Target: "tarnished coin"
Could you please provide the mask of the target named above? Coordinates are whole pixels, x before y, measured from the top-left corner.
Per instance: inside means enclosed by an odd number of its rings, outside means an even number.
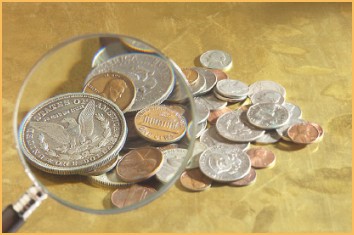
[[[276,159],[276,158],[273,152],[262,147],[257,147],[255,148],[251,148],[246,152],[249,157],[250,158],[252,167],[257,168],[265,168],[274,166]]]
[[[207,120],[210,114],[210,111],[203,101],[200,100],[195,98],[194,101],[195,101],[196,113],[196,117],[197,123],[202,123]]]
[[[166,106],[160,105],[158,106],[150,106],[138,112],[135,117],[135,126],[139,135],[148,140],[153,142],[162,143],[171,143],[179,140],[183,137],[186,132],[187,128],[187,124],[185,118],[175,111]]]
[[[217,81],[224,80],[222,79],[227,79],[229,78],[227,74],[221,70],[217,69],[210,69],[210,71],[214,73],[217,79]]]
[[[124,155],[121,161],[117,165],[116,170],[118,175],[123,181],[132,183],[136,182],[140,182],[146,180],[154,175],[158,172],[162,165],[163,159],[163,155],[161,151],[156,148],[150,147],[138,148],[140,149],[133,150]]]
[[[199,97],[196,97],[195,100],[197,100],[205,104],[210,111],[217,110],[224,108],[227,106],[227,102],[223,101],[220,100],[215,97],[214,94],[210,94]]]
[[[311,123],[306,122],[308,123],[301,123],[293,125],[288,129],[287,133],[289,138],[295,143],[304,144],[308,144],[312,143],[316,141],[320,135],[320,133],[318,129]]]
[[[130,109],[135,101],[136,94],[136,90],[134,85],[131,79],[121,74],[115,73],[102,73],[104,74],[99,74],[93,77],[85,86],[83,90],[84,93],[88,93],[95,94],[99,95],[112,101],[124,112]]]
[[[249,147],[250,143],[245,141],[244,142],[246,143],[236,143],[228,140],[224,138],[218,133],[216,127],[214,126],[212,126],[204,132],[202,134],[200,138],[200,141],[209,147],[217,145],[227,145],[227,146],[240,148],[241,150],[245,150]]]
[[[157,193],[155,189],[151,187],[138,185],[138,184],[131,185],[133,186],[123,188],[119,188],[114,191],[111,196],[111,201],[113,205],[119,208],[122,208],[130,206],[139,202],[146,199],[146,198],[155,193]]]
[[[196,169],[192,169],[184,171],[180,177],[180,181],[182,186],[192,191],[203,191],[211,187],[212,180],[204,175],[199,168],[194,168]]]
[[[171,66],[160,57],[148,54],[134,53],[129,53],[131,54],[120,55],[100,64],[93,69],[87,77],[85,81],[85,84],[95,76],[102,73],[113,72],[119,73],[127,76],[132,80],[136,88],[136,98],[134,103],[128,112],[132,112],[140,110],[145,107],[150,105],[162,103],[171,93],[175,84],[175,80]]]
[[[217,99],[222,100],[220,101],[225,101],[231,103],[235,103],[240,102],[248,98],[246,97],[248,96],[244,96],[236,98],[231,98],[223,96],[222,95],[218,93],[216,89],[215,90],[214,88],[213,93]]]
[[[298,106],[288,102],[286,102],[282,105],[288,110],[290,118],[291,119],[300,119],[302,116],[302,112],[300,108]]]
[[[249,86],[249,97],[250,97],[254,94],[262,90],[271,90],[276,91],[282,95],[284,98],[286,95],[286,91],[284,87],[277,83],[273,81],[264,80],[262,81],[258,81],[254,83]]]
[[[226,107],[225,108],[218,110],[211,111],[210,114],[208,118],[208,122],[213,125],[216,123],[217,119],[225,113],[231,112],[232,110],[230,108]]]
[[[247,112],[247,117],[250,123],[255,126],[259,127],[263,129],[275,129],[285,125],[289,120],[290,116],[288,110],[283,106],[279,104],[269,103],[260,103],[253,105],[251,105]]]
[[[199,78],[199,74],[196,70],[188,68],[183,68],[181,69],[185,76],[186,76],[187,80],[190,85],[194,85],[197,81]]]
[[[238,148],[230,147],[223,145],[216,145],[209,148],[202,153],[199,160],[199,165],[202,172],[207,176],[212,179],[216,181],[225,182],[231,182],[242,178],[249,173],[251,167],[251,163],[249,158],[247,154]]]
[[[254,104],[263,103],[272,103],[283,104],[284,102],[284,97],[279,92],[272,90],[262,90],[258,92],[253,94],[250,98],[252,103]]]
[[[112,160],[122,148],[127,136],[127,129],[125,119],[123,114],[113,102],[96,95],[80,93],[68,93],[48,99],[37,106],[27,114],[20,127],[20,146],[28,161],[36,167],[49,173],[60,174],[81,174],[92,171],[98,167],[106,164]]]
[[[247,175],[240,179],[229,183],[230,186],[246,186],[252,184],[256,181],[257,176],[256,172],[254,168],[251,168],[249,173]]]
[[[206,84],[204,88],[195,95],[202,95],[207,93],[213,89],[216,84],[217,80],[217,79],[214,73],[213,73],[207,69],[198,67],[196,68],[194,68],[198,73],[200,77],[204,77]]]
[[[289,128],[291,126],[295,124],[302,123],[306,122],[305,121],[301,119],[290,119],[288,122],[288,123],[283,126],[276,129],[275,129],[277,133],[281,136],[282,139],[287,141],[291,141],[291,140],[288,136],[287,131]]]
[[[229,70],[232,66],[232,60],[231,56],[227,53],[223,51],[219,50],[209,50],[201,55],[200,57],[200,61],[203,67],[209,68],[212,69]]]
[[[219,134],[223,137],[231,141],[240,142],[250,142],[255,140],[264,134],[265,131],[258,128],[250,124],[247,119],[246,115],[246,111],[239,109],[232,112],[226,113],[219,118],[216,123],[216,129]]]
[[[158,172],[156,174],[156,178],[163,183],[166,183],[170,181],[177,172],[178,171],[187,155],[188,149],[177,148],[175,149],[171,149],[162,151],[164,160],[162,166]]]
[[[195,142],[193,151],[192,156],[189,161],[186,167],[186,169],[191,169],[200,167],[199,166],[199,159],[201,154],[208,148],[205,144],[200,142],[201,141],[196,140]]]
[[[115,169],[111,169],[111,170],[107,172],[100,175],[94,176],[88,176],[88,181],[89,181],[93,184],[97,184],[97,185],[109,187],[114,188],[130,185],[131,183],[126,182],[122,180],[119,178]]]
[[[248,95],[249,88],[248,85],[240,81],[231,79],[223,79],[225,80],[218,81],[216,85],[216,89],[219,94],[225,97],[232,98],[237,98],[244,97]]]

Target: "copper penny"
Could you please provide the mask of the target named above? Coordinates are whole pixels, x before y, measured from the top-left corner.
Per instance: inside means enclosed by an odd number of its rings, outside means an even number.
[[[321,141],[323,139],[324,131],[322,127],[318,124],[317,123],[313,123],[311,122],[312,125],[319,131],[319,135],[318,138],[313,142],[317,142],[316,143]]]
[[[265,168],[273,166],[275,163],[276,158],[273,152],[262,147],[258,147],[256,148],[252,148],[248,150],[246,152],[249,157],[250,158],[252,167],[257,168]]]
[[[151,177],[161,168],[163,160],[163,155],[161,151],[156,148],[152,147],[142,147],[144,148],[139,148],[131,151],[124,155],[121,161],[117,165],[116,170],[118,175],[123,181],[132,183],[136,182],[140,182],[145,180]]]
[[[182,173],[180,177],[180,181],[182,185],[183,186],[187,189],[191,190],[192,191],[203,191],[207,189],[211,186],[212,180],[203,174],[199,168],[195,168],[193,169],[187,170]]]
[[[189,84],[192,85],[194,85],[197,81],[199,79],[199,75],[198,72],[192,69],[188,68],[183,68],[182,71],[185,75]]]
[[[139,135],[144,138],[150,141],[158,143],[171,143],[179,140],[183,137],[187,130],[187,126],[185,118],[175,111],[171,109],[166,106],[160,105],[155,106],[150,106],[144,109],[139,111],[136,115],[135,120],[135,126]]]
[[[121,74],[117,73],[104,73],[94,76],[85,86],[83,92],[87,93],[96,94],[108,99],[112,101],[124,112],[130,109],[133,104],[135,100],[136,94],[136,90],[135,86],[130,78]]]
[[[112,194],[111,197],[111,201],[113,205],[119,208],[121,208],[129,206],[139,202],[145,199],[156,192],[154,188],[135,184],[129,187],[116,189]]]
[[[209,123],[214,125],[219,117],[225,113],[227,113],[233,110],[229,109],[231,108],[226,107],[224,108],[223,108],[219,110],[215,110],[210,112],[210,114],[208,118],[208,121]]]
[[[254,168],[251,168],[250,172],[244,177],[241,179],[234,181],[228,184],[231,186],[246,186],[251,184],[255,182],[257,177],[257,176],[256,172]]]
[[[217,79],[217,81],[218,81],[222,80],[227,79],[229,78],[227,74],[221,70],[217,69],[210,69],[211,72],[213,72]]]
[[[289,137],[294,143],[305,144],[309,144],[314,142],[319,138],[320,134],[319,130],[311,123],[300,123],[298,124],[293,125],[288,129],[287,133]]]

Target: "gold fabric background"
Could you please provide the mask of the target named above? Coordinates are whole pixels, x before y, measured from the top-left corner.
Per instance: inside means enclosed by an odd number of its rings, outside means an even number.
[[[124,34],[137,37],[156,46],[183,67],[194,66],[195,59],[206,50],[215,49],[225,50],[233,56],[233,67],[228,73],[230,77],[250,84],[258,80],[271,80],[281,83],[287,90],[287,100],[302,107],[304,119],[317,122],[323,126],[326,133],[322,142],[302,148],[290,148],[281,144],[269,146],[277,156],[275,168],[259,170],[257,182],[252,186],[240,188],[226,187],[216,187],[202,193],[188,193],[175,186],[156,201],[140,209],[122,214],[100,216],[72,210],[51,199],[47,199],[28,220],[19,232],[286,232],[312,232],[316,231],[337,232],[351,232],[352,212],[352,177],[351,172],[352,129],[351,12],[351,3],[3,3],[3,104],[2,199],[3,206],[16,201],[31,184],[21,164],[14,146],[14,137],[12,131],[12,117],[14,105],[21,83],[33,65],[46,51],[62,41],[81,34],[103,32]]]

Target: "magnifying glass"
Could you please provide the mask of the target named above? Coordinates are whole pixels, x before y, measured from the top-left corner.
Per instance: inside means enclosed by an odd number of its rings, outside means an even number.
[[[135,209],[147,204],[158,198],[173,185],[184,169],[192,153],[196,128],[193,121],[195,115],[193,99],[184,75],[178,65],[154,47],[138,39],[122,35],[106,34],[96,34],[77,37],[60,44],[45,54],[34,66],[23,83],[18,96],[14,112],[13,124],[17,150],[26,172],[33,182],[33,186],[16,202],[3,210],[3,232],[12,232],[17,230],[21,225],[48,195],[69,208],[96,214],[110,214],[123,212]]]

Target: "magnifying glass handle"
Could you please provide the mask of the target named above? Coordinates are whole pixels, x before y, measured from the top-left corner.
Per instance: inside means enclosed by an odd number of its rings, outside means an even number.
[[[3,210],[2,215],[2,232],[5,233],[12,232],[16,232],[21,226],[24,222],[41,203],[45,199],[47,198],[47,194],[44,193],[39,187],[35,186],[31,186],[14,205],[9,205]]]

